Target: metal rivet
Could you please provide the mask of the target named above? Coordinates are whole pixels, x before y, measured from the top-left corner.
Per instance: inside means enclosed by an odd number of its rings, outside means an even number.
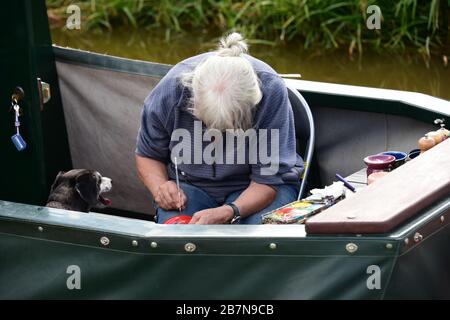
[[[184,247],[185,251],[191,253],[195,251],[196,249],[196,245],[192,243],[186,243]]]
[[[389,243],[387,244],[386,245],[386,249],[392,249],[393,247],[394,246],[390,243]]]
[[[43,232],[44,231],[43,227],[39,226],[38,229],[39,232]]]
[[[406,237],[404,241],[405,245],[408,245],[409,243],[409,239],[407,238]]]
[[[277,244],[275,243],[270,243],[269,248],[273,250],[275,250],[277,248]]]
[[[444,222],[445,221],[445,217],[443,216],[440,217],[441,222]]]
[[[348,243],[345,248],[346,248],[346,249],[349,253],[353,253],[357,251],[358,250],[358,246],[356,244],[352,243]]]
[[[423,238],[423,237],[420,233],[416,232],[414,236],[414,241],[417,242],[421,241]]]
[[[138,245],[138,241],[134,240],[132,240],[132,246],[137,247]]]
[[[151,242],[150,246],[152,247],[150,248],[157,248],[158,244],[155,242]]]
[[[100,239],[100,243],[105,246],[109,245],[110,241],[107,237],[103,236],[105,237],[101,237]]]

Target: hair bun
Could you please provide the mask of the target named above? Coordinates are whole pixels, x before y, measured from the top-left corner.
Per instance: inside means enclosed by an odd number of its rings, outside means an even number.
[[[236,57],[240,56],[248,51],[248,46],[241,34],[234,32],[226,36],[221,39],[218,51],[218,55],[223,56]]]

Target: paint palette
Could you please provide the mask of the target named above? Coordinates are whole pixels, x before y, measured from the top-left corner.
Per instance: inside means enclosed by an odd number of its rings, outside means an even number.
[[[305,222],[307,218],[323,210],[329,206],[325,203],[314,203],[307,201],[303,200],[299,200],[288,204],[282,207],[265,214],[262,217],[262,224],[301,224]]]

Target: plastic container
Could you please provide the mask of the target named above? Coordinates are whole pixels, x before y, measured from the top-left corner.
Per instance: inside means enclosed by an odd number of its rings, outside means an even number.
[[[178,215],[180,216],[175,216],[165,221],[164,224],[187,224],[191,221],[192,217],[191,216],[183,215]]]

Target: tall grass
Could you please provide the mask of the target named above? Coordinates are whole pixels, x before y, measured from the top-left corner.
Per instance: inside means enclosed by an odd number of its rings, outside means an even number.
[[[173,32],[182,32],[193,29],[214,30],[222,32],[234,30],[240,31],[255,42],[278,44],[286,42],[298,42],[306,49],[314,48],[325,49],[347,49],[351,55],[355,51],[362,53],[364,48],[405,50],[411,48],[425,56],[429,56],[433,53],[441,54],[449,49],[449,30],[450,0],[260,0],[225,0],[221,1],[209,0],[82,0],[75,2],[68,0],[46,0],[50,16],[62,18],[66,17],[65,9],[67,5],[74,3],[79,4],[83,17],[83,27],[87,29],[105,28],[110,29],[119,26],[163,28],[168,40]],[[379,5],[382,12],[381,30],[369,30],[366,26],[366,8],[373,4]]]

